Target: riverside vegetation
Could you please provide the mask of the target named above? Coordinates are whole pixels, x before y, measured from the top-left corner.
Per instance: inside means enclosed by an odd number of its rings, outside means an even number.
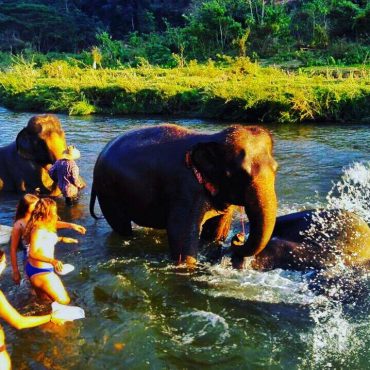
[[[55,0],[2,0],[0,4],[0,104],[16,110],[59,112],[80,115],[97,113],[110,114],[157,114],[176,115],[256,122],[351,121],[370,122],[369,76],[370,60],[370,0],[169,0],[165,2],[158,0]]]
[[[144,59],[135,67],[127,67],[120,69],[82,67],[77,65],[71,65],[65,61],[53,61],[38,68],[32,63],[20,59],[5,71],[0,72],[0,104],[12,109],[21,111],[60,112],[72,115],[105,114],[161,114],[236,120],[247,122],[304,122],[308,121],[327,122],[370,122],[370,90],[369,67],[348,68],[342,69],[338,67],[288,71],[273,66],[263,67],[246,57],[233,57],[222,56],[218,63],[211,60],[202,64],[192,61],[173,68],[165,68],[151,65]]]

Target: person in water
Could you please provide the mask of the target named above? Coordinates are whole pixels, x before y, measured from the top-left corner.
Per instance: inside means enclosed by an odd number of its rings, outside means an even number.
[[[25,230],[25,238],[29,243],[29,251],[28,260],[25,269],[26,273],[29,278],[32,285],[38,293],[42,292],[50,299],[61,304],[69,304],[70,298],[60,278],[56,273],[61,272],[63,268],[63,263],[59,260],[55,259],[54,254],[55,245],[59,241],[66,243],[79,243],[76,239],[64,237],[58,237],[56,232],[57,226],[57,209],[56,202],[49,198],[41,198],[36,204]]]
[[[23,261],[26,263],[28,251],[27,244],[24,239],[24,235],[25,229],[37,202],[39,201],[39,197],[32,194],[24,194],[21,198],[18,203],[16,210],[15,221],[12,229],[10,251],[11,263],[13,272],[12,275],[13,280],[16,284],[20,284],[21,278],[17,258],[17,252],[20,248],[23,252]],[[58,219],[57,224],[57,229],[62,228],[66,228],[74,230],[82,234],[85,234],[86,230],[83,226],[77,224],[60,221]]]
[[[17,311],[8,301],[2,291],[0,289],[0,318],[4,319],[7,323],[11,325],[17,329],[21,329],[30,328],[44,324],[50,322],[52,322],[59,325],[64,323],[64,321],[53,317],[53,314],[50,314],[38,316],[24,316]],[[0,325],[0,370],[11,370],[11,363],[9,355],[6,350],[5,341],[5,336],[3,328]],[[6,257],[4,252],[0,249],[0,276],[6,266]]]
[[[73,146],[68,146],[66,150],[64,151],[61,159],[56,161],[53,166],[49,170],[49,174],[52,179],[57,182],[60,189],[65,199],[66,204],[69,206],[78,200],[78,194],[81,189],[85,187],[85,184],[80,180],[79,173],[79,169],[75,161],[80,158],[80,153],[78,149]]]

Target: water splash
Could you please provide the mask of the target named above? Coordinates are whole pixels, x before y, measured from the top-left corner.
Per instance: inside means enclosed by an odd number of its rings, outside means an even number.
[[[369,225],[370,221],[370,161],[365,162],[357,162],[344,169],[341,179],[333,185],[326,198],[328,203],[327,208],[332,209],[344,209],[355,213],[364,219]]]
[[[193,333],[189,333],[182,337],[182,342],[185,344],[189,344],[200,338],[208,335],[213,332],[218,331],[218,337],[217,342],[224,342],[230,335],[229,330],[229,326],[225,319],[217,314],[211,312],[200,310],[196,310],[189,313],[184,314],[179,317],[179,319],[186,319],[190,318],[193,324],[189,326],[194,326],[194,328],[189,328]]]
[[[218,265],[208,267],[208,273],[194,278],[195,281],[206,284],[206,288],[198,288],[202,293],[213,296],[225,296],[245,300],[252,300],[273,303],[283,302],[310,305],[314,302],[320,301],[320,296],[340,301],[347,294],[347,290],[362,291],[356,287],[367,283],[368,277],[359,273],[353,274],[349,268],[345,266],[342,256],[337,250],[336,245],[330,245],[334,235],[341,232],[342,220],[336,217],[336,213],[330,213],[331,217],[324,217],[318,212],[313,217],[313,223],[305,234],[308,240],[312,240],[317,244],[325,245],[332,253],[327,271],[317,275],[315,280],[304,274],[279,270],[264,272],[248,269],[241,272],[231,269],[227,257]],[[344,169],[340,180],[334,184],[326,198],[327,203],[324,209],[329,210],[341,208],[355,213],[369,222],[370,218],[370,162],[357,162]],[[325,285],[324,289],[312,290],[312,284]]]

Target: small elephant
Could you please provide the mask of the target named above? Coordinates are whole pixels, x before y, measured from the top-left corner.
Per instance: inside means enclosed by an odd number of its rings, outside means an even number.
[[[131,221],[142,226],[167,230],[171,254],[174,261],[185,262],[190,265],[195,263],[201,234],[206,235],[208,240],[222,240],[226,238],[230,227],[233,210],[238,206],[244,207],[251,224],[251,232],[247,242],[235,252],[240,256],[252,255],[261,251],[270,239],[275,224],[277,205],[275,189],[275,180],[277,165],[272,153],[273,145],[272,137],[268,131],[258,126],[233,125],[220,132],[214,133],[201,133],[175,125],[165,124],[127,132],[108,143],[99,156],[95,165],[90,203],[90,213],[94,218],[94,204],[97,196],[103,214],[113,230],[123,235],[131,234]]]
[[[33,192],[38,188],[41,194],[56,195],[61,194],[56,183],[48,176],[48,167],[58,159],[61,158],[62,153],[67,147],[65,138],[65,134],[61,126],[60,122],[55,115],[46,115],[38,115],[31,118],[26,127],[21,130],[18,134],[15,142],[0,148],[0,191],[15,192]]]
[[[258,270],[268,270],[278,268],[302,271],[310,269],[323,269],[343,262],[346,266],[357,267],[370,267],[370,229],[368,225],[362,218],[351,212],[342,210],[309,210],[278,217],[271,239],[263,251],[254,257],[251,263],[251,267]],[[233,238],[234,248],[238,248],[237,244],[243,241],[243,238]]]

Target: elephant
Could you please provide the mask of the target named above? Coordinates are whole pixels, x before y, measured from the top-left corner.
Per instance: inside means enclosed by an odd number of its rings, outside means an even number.
[[[117,137],[107,144],[100,154],[95,164],[90,202],[90,212],[93,217],[98,218],[94,212],[96,197],[104,216],[112,229],[122,235],[130,235],[132,231],[131,221],[141,226],[167,230],[170,252],[173,260],[191,266],[196,264],[198,247],[203,234],[207,240],[224,240],[229,232],[233,212],[237,206],[244,207],[251,224],[251,231],[248,239],[243,246],[237,250],[236,254],[242,257],[256,254],[262,250],[270,239],[276,219],[277,201],[275,190],[275,182],[277,163],[273,156],[273,140],[269,131],[259,126],[232,125],[221,131],[214,133],[202,133],[172,124],[164,124],[129,131]]]
[[[61,126],[59,119],[53,115],[47,114],[33,116],[28,122],[27,126],[20,131],[17,136],[15,141],[8,145],[0,148],[0,191],[9,192],[34,192],[38,189],[41,194],[45,194],[56,196],[60,194],[57,184],[52,180],[48,174],[48,167],[57,160],[61,158],[63,151],[67,148],[65,134]]]
[[[323,269],[341,263],[350,267],[370,268],[370,229],[366,221],[354,213],[345,210],[335,209],[312,209],[278,217],[270,240],[264,249],[250,261],[250,266],[257,270],[269,270],[277,268],[301,271]],[[243,237],[233,237],[231,249],[238,248],[238,244],[243,244]],[[245,230],[249,230],[248,223]]]

